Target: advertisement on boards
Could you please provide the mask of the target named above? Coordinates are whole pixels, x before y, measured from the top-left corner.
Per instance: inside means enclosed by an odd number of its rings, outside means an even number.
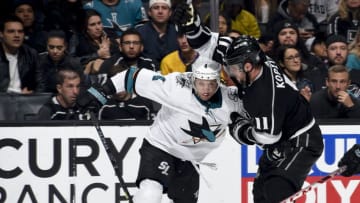
[[[360,143],[360,126],[320,126],[324,136],[324,151],[312,169],[303,187],[305,187],[327,175],[337,169],[337,164],[344,153],[352,147],[356,143]],[[297,203],[328,203],[332,202],[343,203],[353,203],[360,202],[360,175],[356,175],[349,178],[340,176],[337,176],[320,185],[315,189],[309,192],[297,201]],[[242,172],[241,176],[242,192],[241,202],[246,202],[251,203],[253,197],[251,192],[252,190],[253,180],[257,171],[257,161],[261,154],[260,148],[252,146],[242,146],[241,153]]]
[[[71,126],[67,127],[0,127],[0,203],[95,203],[100,202],[115,203],[128,202],[103,146],[96,131],[93,126]],[[205,164],[200,164],[201,174],[200,180],[199,203],[252,203],[252,185],[257,169],[257,161],[262,152],[259,148],[252,146],[240,146],[228,135],[221,146],[207,156],[203,163],[216,163],[216,171]],[[133,196],[137,190],[135,183],[140,159],[138,151],[141,145],[143,137],[149,126],[101,126],[111,149],[115,152],[115,156],[119,164],[125,184]],[[321,126],[325,145],[324,152],[312,169],[305,183],[304,187],[318,180],[337,169],[337,163],[346,151],[351,148],[353,144],[359,143],[360,133],[360,125],[340,125],[335,126]],[[360,175],[348,178],[337,176],[326,182],[304,196],[297,202],[304,203],[325,203],[332,202],[347,203],[360,202]],[[165,194],[162,203],[170,203]]]
[[[93,126],[82,127],[76,126],[68,127],[0,127],[0,203],[97,203],[101,202],[116,203],[129,202],[126,197],[97,133]],[[204,165],[200,164],[201,175],[200,182],[199,203],[226,202],[240,202],[240,147],[229,135],[223,145],[210,154],[203,162],[213,162],[217,164],[217,171]],[[103,132],[111,149],[115,154],[122,176],[131,195],[135,194],[137,190],[135,183],[137,175],[140,158],[138,151],[149,126],[102,126]],[[163,195],[162,203],[171,203],[167,196]]]

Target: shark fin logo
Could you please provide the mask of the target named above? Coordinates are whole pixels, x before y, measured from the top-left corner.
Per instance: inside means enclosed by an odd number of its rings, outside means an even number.
[[[217,128],[213,131],[211,130],[209,125],[207,121],[203,116],[202,119],[202,123],[200,124],[195,123],[191,121],[189,121],[189,124],[190,130],[186,130],[182,128],[181,128],[184,132],[193,137],[194,143],[198,143],[199,142],[203,139],[205,139],[210,142],[215,142],[216,138],[216,136],[219,132],[220,130],[221,129]]]

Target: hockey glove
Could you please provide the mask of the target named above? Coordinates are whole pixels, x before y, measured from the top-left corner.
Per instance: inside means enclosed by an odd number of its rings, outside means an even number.
[[[348,177],[349,177],[355,174],[360,173],[360,144],[355,144],[350,150],[346,152],[339,162],[338,165],[339,167],[346,166],[348,167],[346,169],[341,175]]]
[[[201,22],[200,18],[196,11],[193,7],[192,4],[180,3],[175,9],[175,11],[174,11],[171,19],[172,21],[176,26],[175,26],[177,31],[183,33],[196,32],[194,31],[199,30]]]
[[[237,112],[232,112],[230,116],[232,122],[229,126],[230,135],[239,143],[242,144],[252,145],[256,143],[256,141],[253,136],[252,133],[252,128],[253,130],[252,124],[252,120],[248,114],[246,113],[243,115],[241,115]]]
[[[177,25],[183,25],[187,24],[187,23],[192,21],[193,15],[193,8],[191,4],[188,4],[184,2],[183,3],[179,3],[176,7],[171,18],[172,22]]]
[[[85,90],[81,91],[77,98],[77,99],[76,103],[83,113],[84,112],[88,110],[89,110],[97,112],[107,101],[108,100],[107,95],[113,95],[116,91],[116,90],[111,81],[112,80],[108,80],[102,87],[91,87]]]
[[[286,155],[292,150],[291,148],[291,144],[287,142],[281,142],[283,143],[278,143],[274,144],[266,145],[263,146],[265,155],[268,160],[278,162],[276,161],[280,161],[286,158]]]

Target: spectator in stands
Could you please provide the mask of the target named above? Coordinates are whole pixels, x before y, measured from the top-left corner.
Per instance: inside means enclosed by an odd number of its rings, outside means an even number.
[[[237,0],[228,0],[224,2],[224,12],[228,14],[230,16],[231,20],[231,29],[234,30],[238,30],[241,34],[248,35],[252,36],[256,38],[259,38],[261,34],[260,28],[256,18],[253,14],[243,8],[243,6],[241,2]]]
[[[143,56],[153,59],[159,68],[161,60],[169,53],[178,49],[178,45],[176,39],[177,35],[174,24],[170,22],[170,18],[172,13],[170,0],[150,0],[148,14],[150,18],[150,21],[141,26],[137,28],[141,35],[143,40],[144,46]]]
[[[311,54],[312,54],[320,59],[323,63],[327,63],[328,57],[327,58],[327,53],[326,42],[325,44],[326,37],[324,32],[318,32],[312,39],[307,41],[308,42],[307,47]]]
[[[341,35],[331,35],[327,37],[326,42],[327,52],[328,58],[328,62],[327,66],[330,67],[334,65],[344,65],[346,64],[346,60],[349,52],[348,49],[348,45],[347,41],[345,37]]]
[[[25,38],[24,43],[37,50],[38,54],[46,51],[46,33],[43,29],[41,23],[36,21],[35,10],[35,6],[28,0],[24,0],[22,1],[17,1],[14,6],[14,14],[22,20],[24,27]]]
[[[360,26],[360,1],[358,0],[340,0],[339,5],[338,12],[332,16],[329,20],[328,29],[328,35],[334,34],[338,35],[342,35],[346,37],[347,43],[349,43],[353,41],[355,37],[356,33]]]
[[[298,89],[303,96],[309,101],[311,96],[314,91],[314,87],[311,81],[305,78],[303,73],[302,66],[301,52],[294,46],[292,45],[283,45],[285,46],[280,46],[277,50],[277,55],[278,63],[285,73]]]
[[[121,42],[119,48],[120,52],[115,54],[110,58],[104,61],[101,65],[98,71],[98,73],[104,73],[108,74],[110,69],[112,69],[114,65],[121,63],[124,67],[128,67],[146,68],[154,71],[159,69],[153,61],[152,59],[144,57],[143,54],[144,47],[143,42],[144,42],[140,33],[134,28],[131,28],[125,31],[124,31],[120,38]]]
[[[220,35],[226,35],[230,32],[231,28],[231,20],[228,15],[224,12],[220,12],[219,14],[218,21],[218,31]],[[204,21],[204,24],[209,27],[210,27],[210,25],[211,15],[207,15]]]
[[[36,50],[24,44],[24,29],[22,21],[17,16],[9,16],[0,24],[0,36],[1,40],[0,53],[0,92],[10,92],[26,94],[32,93],[35,91],[42,92],[44,89],[44,83],[41,70],[39,67],[38,55]]]
[[[134,94],[132,95],[124,91],[116,94],[103,105],[99,111],[99,119],[102,120],[152,120],[156,113],[153,107],[153,101],[143,97]],[[129,68],[129,67],[122,63],[118,63],[110,68],[108,75],[108,79],[117,73]],[[124,34],[128,31],[126,31],[122,34]]]
[[[309,13],[308,9],[310,5],[310,0],[282,0],[279,5],[278,9],[274,16],[268,22],[266,30],[268,33],[272,33],[274,30],[273,26],[279,21],[288,20],[295,24],[299,31],[299,37],[306,40],[314,36],[316,30],[318,30],[319,26],[315,16]]]
[[[81,22],[80,19],[84,14],[83,5],[81,0],[53,0],[48,2],[47,8],[45,13],[44,26],[44,30],[48,31],[55,30],[63,30],[66,35],[66,41],[69,43],[70,40],[76,40],[77,35],[80,31]],[[74,52],[71,49],[70,52]]]
[[[321,31],[326,31],[327,22],[331,16],[335,14],[338,10],[338,1],[340,0],[325,0],[327,1],[321,0],[310,0],[309,13],[313,14],[316,18],[318,23],[326,27],[324,28],[326,29]]]
[[[81,78],[79,72],[72,69],[68,69],[64,67],[57,72],[56,77],[56,88],[58,93],[47,102],[41,107],[38,113],[38,119],[41,120],[89,120],[90,118],[89,114],[81,113],[79,109],[76,104],[76,100],[80,90]]]
[[[273,34],[269,34],[263,33],[265,34],[262,34],[260,38],[258,40],[259,45],[261,49],[265,54],[269,54],[272,50],[274,43],[274,39],[272,35]]]
[[[114,38],[118,38],[122,32],[140,23],[142,23],[148,20],[146,13],[141,0],[134,0],[130,1],[122,0],[92,0],[83,6],[86,9],[94,9],[98,11],[101,15],[101,19],[105,29],[106,33],[110,36]]]
[[[254,8],[255,14],[257,21],[261,24],[266,25],[271,17],[271,16],[275,15],[276,11],[278,7],[278,0],[255,0],[254,3]]]
[[[275,32],[274,43],[272,51],[268,54],[276,60],[276,51],[279,46],[286,45],[292,45],[296,47],[300,51],[302,58],[302,64],[303,62],[302,68],[304,72],[304,76],[314,83],[315,91],[321,89],[322,85],[325,81],[327,70],[324,63],[321,60],[310,53],[305,45],[303,40],[299,37],[299,33],[298,28],[292,21],[288,20],[277,22],[274,27]],[[319,85],[319,79],[322,82]],[[314,71],[318,74],[313,74]]]
[[[117,41],[109,36],[104,32],[103,25],[101,21],[101,16],[96,10],[90,9],[85,10],[85,17],[81,20],[83,20],[82,27],[82,31],[78,37],[78,43],[69,45],[71,46],[70,50],[75,50],[75,53],[71,54],[75,56],[80,57],[80,61],[84,69],[85,74],[96,74],[96,72],[94,73],[92,71],[97,69],[104,60],[109,58],[116,53],[119,52],[118,43]]]
[[[347,90],[351,82],[347,68],[343,65],[335,65],[330,67],[328,71],[328,75],[326,81],[326,89],[321,90],[313,94],[310,101],[311,108],[315,118],[360,118],[360,100],[356,99],[352,94],[349,94]]]
[[[324,68],[317,68],[308,70],[305,72],[305,76],[313,82],[315,87],[315,91],[317,91],[326,87],[326,78],[328,74],[328,70],[330,66],[337,65],[345,65],[347,56],[348,54],[348,50],[346,40],[346,38],[340,35],[332,35],[327,37],[325,42],[326,46],[327,55],[327,59],[324,64]]]
[[[55,93],[57,92],[56,85],[56,73],[60,68],[65,67],[73,69],[79,71],[77,72],[82,72],[82,69],[79,58],[74,57],[69,55],[66,50],[67,50],[66,34],[61,30],[53,30],[48,33],[47,44],[47,52],[42,53],[39,58],[40,62],[40,67],[43,71],[44,75],[43,77],[45,82],[45,92],[50,92]]]
[[[294,23],[290,20],[284,20],[279,22],[274,25],[274,43],[272,49],[272,51],[268,52],[271,57],[276,58],[276,51],[279,46],[284,45],[292,45],[296,46],[301,53],[303,65],[304,63],[305,65],[303,68],[310,69],[316,67],[321,68],[319,67],[324,67],[324,65],[321,60],[310,54],[305,45],[304,41],[300,38],[300,34],[298,28],[295,23]]]
[[[349,70],[355,69],[360,70],[360,27],[356,35],[354,40],[350,43],[349,48],[349,53],[347,57],[346,67],[350,69]],[[360,78],[359,79],[360,81]]]
[[[160,69],[155,65],[150,58],[146,58],[142,56],[143,48],[143,41],[139,32],[135,28],[130,28],[122,33],[120,40],[121,40],[120,49],[121,53],[113,56],[103,62],[99,70],[99,74],[105,74],[107,79],[119,72],[130,67],[145,68],[154,71]],[[113,119],[148,120],[152,118],[160,107],[157,103],[137,95],[128,96],[125,92],[121,92],[113,97],[99,112],[99,119]],[[99,80],[98,83],[105,83]]]
[[[170,53],[163,58],[161,62],[160,67],[161,74],[166,75],[173,72],[191,72],[191,66],[195,60],[199,57],[199,53],[190,46],[188,42],[185,34],[181,32],[179,32],[177,37],[177,41],[179,45],[179,49]]]

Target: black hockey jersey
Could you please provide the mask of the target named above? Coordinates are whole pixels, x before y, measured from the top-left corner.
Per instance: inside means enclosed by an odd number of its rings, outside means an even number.
[[[309,104],[305,98],[301,96],[295,86],[276,64],[274,61],[268,60],[263,67],[261,73],[257,79],[247,87],[244,91],[245,96],[243,98],[244,107],[254,119],[256,124],[254,137],[258,141],[264,144],[271,144],[281,140],[287,140],[303,133],[308,130],[314,125],[315,121],[311,112]]]

